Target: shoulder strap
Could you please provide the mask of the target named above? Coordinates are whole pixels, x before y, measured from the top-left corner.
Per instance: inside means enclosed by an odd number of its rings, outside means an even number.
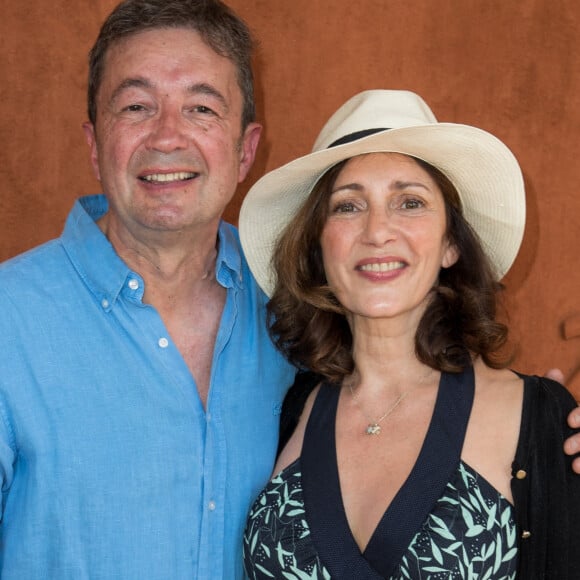
[[[296,376],[293,384],[289,390],[284,400],[280,419],[279,440],[277,453],[277,457],[288,442],[294,432],[304,408],[307,398],[315,387],[323,380],[321,376],[309,371],[299,371]]]

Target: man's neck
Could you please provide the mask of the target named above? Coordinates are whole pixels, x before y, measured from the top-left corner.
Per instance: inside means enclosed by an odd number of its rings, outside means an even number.
[[[144,279],[146,290],[144,301],[154,304],[153,295],[159,293],[165,296],[172,296],[174,300],[181,296],[189,300],[192,293],[206,290],[209,285],[215,284],[215,272],[217,255],[219,221],[195,230],[174,232],[170,231],[160,232],[150,231],[134,233],[125,228],[116,227],[114,220],[107,214],[97,223],[123,261]]]
[[[146,238],[131,235],[126,229],[117,230],[105,216],[98,224],[101,228],[123,261],[133,270],[141,275],[145,283],[143,301],[156,309],[194,378],[202,404],[206,405],[210,385],[211,369],[216,338],[226,297],[226,290],[216,280],[216,263],[218,251],[218,223],[205,227],[203,231],[177,232],[156,232]]]

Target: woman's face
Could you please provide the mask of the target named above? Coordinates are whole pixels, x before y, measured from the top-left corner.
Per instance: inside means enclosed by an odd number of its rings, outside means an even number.
[[[321,236],[321,245],[324,267],[328,283],[341,304],[351,315],[375,318],[393,318],[410,315],[418,321],[427,304],[430,291],[437,279],[440,268],[451,266],[457,259],[457,250],[446,241],[446,210],[443,195],[432,177],[411,157],[393,153],[372,153],[350,159],[339,173],[329,198],[329,214]]]

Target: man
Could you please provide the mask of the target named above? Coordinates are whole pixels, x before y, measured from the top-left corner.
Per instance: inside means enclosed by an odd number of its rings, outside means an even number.
[[[89,579],[158,580],[241,578],[241,535],[248,507],[271,472],[276,448],[280,406],[295,372],[274,349],[266,331],[264,299],[242,258],[236,230],[220,221],[223,210],[252,165],[261,130],[254,117],[249,33],[244,24],[218,0],[129,0],[118,7],[104,25],[90,56],[89,121],[84,127],[94,169],[106,195],[81,199],[71,212],[62,237],[2,266],[0,274],[0,293],[9,312],[2,319],[2,352],[0,394],[0,471],[3,494],[0,567],[2,580]]]
[[[0,575],[3,580],[130,580],[233,579],[241,577],[241,536],[248,506],[271,473],[276,446],[280,405],[294,373],[270,344],[266,330],[263,294],[259,291],[242,256],[235,228],[220,222],[221,213],[252,165],[261,130],[254,117],[249,33],[245,25],[218,0],[128,0],[117,7],[106,21],[91,53],[89,81],[89,122],[85,126],[93,166],[106,195],[83,198],[74,206],[61,237],[4,264],[0,269],[0,296],[5,306],[1,322],[0,395],[0,473],[3,495],[0,535]]]

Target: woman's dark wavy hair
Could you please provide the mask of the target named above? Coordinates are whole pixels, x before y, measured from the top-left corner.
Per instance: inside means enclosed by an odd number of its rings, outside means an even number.
[[[197,32],[209,47],[218,54],[227,58],[235,65],[239,84],[243,97],[242,130],[255,120],[255,109],[253,75],[251,64],[254,42],[247,26],[229,7],[219,0],[123,0],[111,13],[101,28],[98,36],[89,54],[89,67],[87,99],[89,120],[95,125],[97,114],[97,96],[103,77],[107,54],[111,47],[123,39],[144,31],[163,28],[185,28]]]
[[[273,266],[277,275],[277,284],[268,306],[270,333],[277,346],[293,364],[337,382],[352,372],[354,365],[352,357],[352,336],[344,311],[327,284],[323,266],[320,238],[328,216],[329,198],[335,181],[346,160],[332,168],[320,179],[299,211],[282,233],[273,256]],[[446,206],[447,240],[458,249],[459,257],[454,265],[440,270],[438,283],[432,290],[431,300],[418,326],[415,338],[415,352],[422,362],[439,371],[458,372],[464,369],[478,356],[492,368],[504,368],[510,359],[500,353],[507,340],[507,326],[496,320],[497,294],[503,287],[496,279],[493,268],[477,235],[463,216],[460,199],[455,187],[442,172],[423,161],[414,158],[416,162],[430,174],[442,192]]]

